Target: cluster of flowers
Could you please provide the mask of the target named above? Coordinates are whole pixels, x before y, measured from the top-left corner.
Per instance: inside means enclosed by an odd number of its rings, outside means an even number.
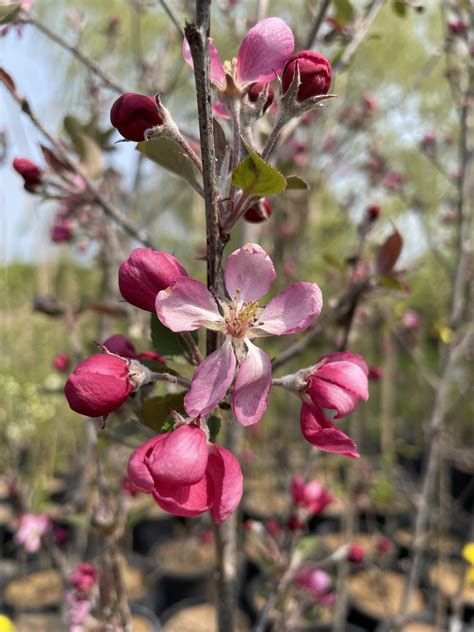
[[[56,159],[57,169],[56,173],[41,168],[27,158],[18,157],[13,160],[13,168],[23,178],[25,190],[33,194],[40,194],[47,198],[59,199],[60,203],[50,230],[50,237],[53,243],[61,243],[73,241],[79,233],[79,227],[93,227],[91,211],[91,201],[83,179],[79,176],[74,176],[60,165],[60,161]]]
[[[214,297],[203,283],[189,277],[181,263],[169,253],[137,248],[119,268],[119,286],[122,294],[129,303],[147,311],[155,311],[162,323],[174,332],[193,331],[201,327],[220,332],[224,340],[221,348],[207,356],[196,370],[184,401],[187,418],[176,415],[176,426],[170,433],[156,436],[137,449],[130,459],[128,477],[138,488],[153,495],[157,503],[166,510],[177,515],[196,515],[210,509],[215,522],[223,521],[238,505],[242,492],[242,474],[238,462],[229,451],[208,441],[206,418],[222,401],[233,384],[230,403],[237,420],[245,427],[257,423],[267,408],[272,379],[270,357],[251,341],[262,336],[291,334],[304,331],[320,313],[322,306],[322,293],[315,283],[294,283],[278,294],[263,308],[258,305],[259,298],[268,292],[275,278],[273,263],[265,251],[256,244],[248,244],[228,255],[224,276],[228,297]],[[349,352],[328,354],[298,382],[298,392],[304,400],[301,411],[301,428],[306,440],[321,449],[354,458],[358,456],[356,446],[326,415],[323,409],[335,409],[337,419],[353,411],[360,399],[368,399],[367,380],[368,369],[362,358]],[[106,415],[119,408],[133,391],[137,390],[145,383],[138,359],[122,349],[108,346],[110,353],[94,355],[77,366],[67,380],[65,393],[72,410],[93,417]]]

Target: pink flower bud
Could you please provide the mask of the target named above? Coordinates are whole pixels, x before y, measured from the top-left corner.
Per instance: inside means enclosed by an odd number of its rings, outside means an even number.
[[[316,515],[320,513],[333,501],[333,497],[326,488],[315,480],[305,483],[303,478],[298,475],[293,475],[291,483],[290,490],[293,502],[295,505],[303,508],[312,515]]]
[[[56,219],[51,229],[50,236],[53,243],[66,243],[72,240],[73,234],[73,228],[74,224],[71,220],[67,219],[56,218]]]
[[[297,65],[299,69],[301,84],[298,90],[297,97],[298,101],[303,101],[309,98],[327,94],[331,83],[332,72],[329,60],[322,55],[310,50],[303,50],[294,55],[285,65],[282,75],[282,92],[286,93],[293,80]]]
[[[162,364],[166,364],[166,362],[164,358],[157,353],[153,351],[146,351],[138,354],[138,359],[145,360],[149,360],[161,363]]]
[[[134,346],[126,337],[120,334],[116,334],[108,338],[103,344],[111,353],[127,358],[136,358],[138,357]]]
[[[289,517],[287,525],[289,530],[294,532],[295,531],[304,529],[305,525],[305,522],[299,517],[295,514],[293,514]]]
[[[244,215],[245,220],[252,223],[259,223],[269,219],[272,214],[272,208],[269,202],[266,198],[262,198],[247,210]]]
[[[338,419],[353,411],[361,399],[368,400],[368,368],[362,357],[348,351],[329,354],[323,357],[317,365],[309,380],[306,391],[314,405],[338,411],[334,418]]]
[[[377,108],[377,103],[375,97],[372,95],[368,94],[363,97],[363,99],[362,103],[365,110],[368,114],[372,114],[376,112]]]
[[[381,212],[381,209],[379,205],[372,205],[368,207],[367,207],[365,212],[367,218],[369,222],[375,222],[378,218]]]
[[[448,23],[448,28],[451,33],[455,35],[459,35],[465,33],[468,29],[468,23],[461,19],[449,19],[447,25]]]
[[[186,271],[177,258],[166,252],[156,251],[150,248],[138,248],[133,251],[126,261],[121,264],[118,275],[119,288],[122,295],[129,303],[146,311],[155,312],[155,300],[158,292],[168,287],[180,276],[188,276]]]
[[[196,426],[187,424],[179,427],[171,432],[161,436],[161,440],[157,441],[151,453],[145,458],[145,462],[154,480],[181,485],[193,485],[203,478],[207,466],[208,456],[207,441],[203,431]]]
[[[81,563],[71,575],[70,574],[69,580],[75,589],[80,592],[86,592],[96,583],[97,577],[97,571],[91,564],[87,563]]]
[[[330,592],[331,582],[331,577],[325,572],[319,569],[307,566],[303,566],[296,572],[293,582],[300,588],[307,590],[318,605],[329,605],[333,603],[335,598],[335,594]]]
[[[283,530],[281,526],[277,521],[273,519],[270,519],[265,521],[264,525],[266,530],[268,534],[275,538],[279,537],[283,532]]]
[[[35,163],[25,158],[15,158],[13,162],[13,168],[24,178],[24,188],[31,192],[35,192],[37,187],[41,185],[43,172]]]
[[[382,378],[383,374],[383,370],[381,367],[377,366],[371,366],[370,368],[369,366],[368,379],[371,381],[378,381]]]
[[[58,353],[55,357],[53,361],[53,367],[57,370],[63,372],[67,371],[69,367],[71,359],[69,355],[65,353]]]
[[[118,98],[114,103],[111,109],[110,116],[111,123],[122,135],[127,140],[139,142],[144,140],[146,130],[163,124],[163,119],[158,112],[154,97],[131,93],[126,93]]]
[[[388,538],[384,536],[383,536],[378,539],[376,546],[377,550],[379,554],[383,555],[389,553],[393,548],[393,542]]]
[[[403,326],[407,329],[416,329],[420,327],[422,320],[418,313],[412,310],[408,310],[404,315],[402,320]]]
[[[268,86],[267,100],[266,101],[263,109],[264,113],[272,104],[274,100],[274,91],[271,85],[266,83],[253,83],[250,87],[248,91],[248,98],[250,102],[256,102],[260,96],[263,90]]]
[[[436,148],[436,135],[434,131],[426,132],[420,142],[421,148],[426,152],[433,152]]]
[[[349,544],[347,551],[347,557],[348,561],[352,563],[357,564],[361,563],[364,559],[365,554],[361,546],[354,544]]]
[[[98,417],[106,415],[119,408],[133,391],[133,387],[129,374],[129,362],[113,355],[99,354],[90,357],[78,365],[70,375],[65,385],[64,392],[71,409],[78,413],[92,417]]]

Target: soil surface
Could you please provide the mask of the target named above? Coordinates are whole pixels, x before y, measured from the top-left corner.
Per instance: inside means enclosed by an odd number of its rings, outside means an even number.
[[[430,581],[434,586],[439,587],[440,592],[447,598],[453,598],[460,594],[463,581],[468,565],[458,560],[450,560],[445,562],[437,562],[432,565],[429,572],[429,577]],[[464,603],[474,607],[474,584],[466,585],[463,586],[462,597]]]
[[[341,546],[347,544],[355,544],[361,547],[366,555],[372,555],[375,549],[375,545],[377,537],[373,535],[364,533],[355,534],[349,541],[343,533],[332,533],[322,536],[322,542],[323,544],[331,553]]]
[[[125,563],[123,567],[123,576],[128,596],[130,601],[135,601],[145,597],[148,593],[148,586],[147,586],[144,572],[139,567],[131,566]]]
[[[184,609],[173,616],[163,625],[163,632],[217,632],[215,608],[209,604],[201,604]],[[250,625],[246,617],[243,613],[239,612],[237,618],[237,632],[250,632]]]
[[[177,538],[167,542],[165,546],[161,546],[156,549],[155,558],[160,570],[169,573],[178,575],[199,573],[208,571],[211,572],[214,566],[214,541],[204,542],[198,538]]]
[[[19,610],[31,610],[54,606],[59,604],[62,598],[62,582],[59,573],[53,569],[49,569],[32,573],[24,577],[11,580],[7,585],[4,591],[4,601],[10,606]]]
[[[375,618],[385,618],[397,614],[400,608],[405,586],[406,577],[390,569],[382,572],[376,569],[366,569],[349,578],[348,583],[350,595],[359,608]],[[414,615],[422,612],[425,606],[422,594],[418,589],[413,596],[410,610]]]
[[[426,542],[427,549],[435,553],[448,554],[456,554],[458,555],[463,545],[462,541],[454,535],[450,534],[439,535],[434,533],[428,535]],[[406,529],[398,529],[393,536],[396,543],[407,548],[411,548],[413,541],[413,532]]]

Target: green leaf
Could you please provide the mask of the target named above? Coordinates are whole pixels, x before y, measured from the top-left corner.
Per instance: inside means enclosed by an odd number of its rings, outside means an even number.
[[[151,334],[154,350],[161,355],[166,357],[171,356],[179,356],[183,355],[184,348],[181,340],[179,334],[173,332],[161,323],[156,314],[151,314]]]
[[[183,178],[187,181],[194,187],[202,188],[202,178],[197,168],[185,153],[181,147],[172,139],[163,134],[157,138],[147,141],[142,141],[137,144],[136,149],[152,161],[174,174]]]
[[[394,2],[392,2],[392,8],[395,13],[400,17],[405,17],[407,12],[407,6],[405,2],[398,0],[394,0]]]
[[[336,11],[335,18],[340,24],[344,25],[351,21],[354,15],[354,11],[352,6],[349,0],[334,0],[334,3]]]
[[[219,417],[215,415],[211,415],[208,420],[208,425],[210,436],[210,441],[215,442],[220,430],[221,425],[221,421]]]
[[[243,160],[237,165],[232,174],[232,184],[240,188],[248,194],[263,196],[269,196],[278,194],[285,190],[286,186],[286,179],[281,173],[263,159],[246,144],[244,143],[249,156]]]
[[[19,13],[22,5],[18,2],[8,2],[0,4],[0,24],[7,24],[13,22],[17,17]]]
[[[300,177],[295,175],[291,175],[286,178],[286,190],[308,190],[309,188],[308,184]]]
[[[399,291],[406,293],[406,288],[401,282],[401,281],[394,277],[388,276],[380,276],[378,279],[378,283],[380,287]]]
[[[80,165],[87,175],[94,178],[101,175],[103,163],[101,150],[95,139],[86,132],[87,125],[84,125],[75,117],[67,115],[64,119],[64,127],[72,142],[77,153],[80,158]]]
[[[327,253],[323,255],[323,258],[326,263],[337,270],[342,273],[346,271],[346,267],[343,261],[332,255]]]
[[[180,413],[184,413],[184,406],[183,401],[186,393],[184,391],[179,393],[169,393],[165,395],[152,398],[145,401],[141,409],[141,417],[144,424],[156,432],[166,431],[166,426],[164,429],[164,424],[170,420],[170,411],[175,410]]]

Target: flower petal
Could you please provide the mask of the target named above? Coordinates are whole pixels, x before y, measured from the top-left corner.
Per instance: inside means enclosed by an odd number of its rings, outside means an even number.
[[[178,278],[167,288],[157,294],[155,306],[158,317],[163,324],[174,332],[192,331],[204,326],[209,322],[223,321],[213,296],[202,282],[183,276]]]
[[[357,364],[347,361],[333,362],[325,364],[318,368],[315,376],[320,379],[341,387],[350,391],[359,399],[367,401],[369,396],[368,389],[368,380],[367,373]]]
[[[306,440],[321,450],[342,455],[351,458],[358,458],[359,454],[356,446],[353,441],[338,428],[324,415],[320,409],[303,403],[300,416],[300,425],[302,433]]]
[[[207,471],[213,482],[214,490],[214,497],[211,509],[211,515],[214,523],[219,524],[223,522],[230,516],[240,503],[243,491],[243,477],[240,465],[236,457],[228,450],[216,444],[212,446],[209,454]]]
[[[271,385],[271,362],[267,353],[257,347],[247,340],[246,341],[248,352],[238,371],[231,402],[233,411],[238,421],[245,426],[251,425],[257,423],[267,409],[269,392]]]
[[[209,39],[210,59],[210,75],[211,83],[223,89],[225,88],[226,83],[224,67],[221,62],[219,54],[215,46],[212,38]],[[183,57],[187,64],[192,68],[194,68],[192,56],[189,44],[186,38],[183,39]]]
[[[194,374],[190,388],[184,399],[184,406],[187,413],[190,417],[195,417],[201,414],[206,414],[216,407],[225,395],[232,382],[235,373],[236,361],[230,338],[227,338],[221,348],[207,356],[197,369]]]
[[[276,276],[273,264],[269,256],[258,244],[248,243],[228,256],[225,268],[225,283],[227,291],[231,297],[239,290],[239,302],[252,301],[256,300],[268,292]]]
[[[165,435],[157,435],[135,449],[130,458],[128,464],[128,478],[141,490],[148,493],[152,492],[154,488],[154,480],[145,462],[146,457],[150,455],[154,448],[165,439]]]
[[[220,118],[225,119],[230,119],[231,117],[229,111],[223,103],[219,101],[215,101],[212,105],[212,110],[214,115]]]
[[[177,516],[196,516],[206,511],[211,507],[214,497],[214,491],[212,478],[207,473],[200,481],[193,485],[187,486],[164,482],[156,482],[153,494],[154,499],[161,508],[170,513]]]
[[[271,300],[259,316],[259,320],[262,324],[258,328],[270,334],[277,335],[297,333],[305,330],[321,312],[323,303],[321,289],[314,283],[301,282],[290,285]]]
[[[208,454],[207,441],[203,431],[196,426],[186,424],[164,435],[164,439],[156,444],[146,463],[154,480],[185,485],[191,485],[197,483],[204,475],[207,466]]]
[[[260,21],[249,31],[243,40],[239,49],[237,63],[237,81],[241,84],[252,82],[263,82],[275,80],[277,74],[283,67],[294,50],[294,39],[292,31],[285,21],[276,17],[271,17]]]
[[[343,351],[341,352],[335,352],[325,355],[321,360],[326,360],[326,363],[330,363],[344,361],[348,361],[354,363],[361,368],[367,376],[369,371],[367,365],[364,359],[361,355],[354,354],[349,351]]]

